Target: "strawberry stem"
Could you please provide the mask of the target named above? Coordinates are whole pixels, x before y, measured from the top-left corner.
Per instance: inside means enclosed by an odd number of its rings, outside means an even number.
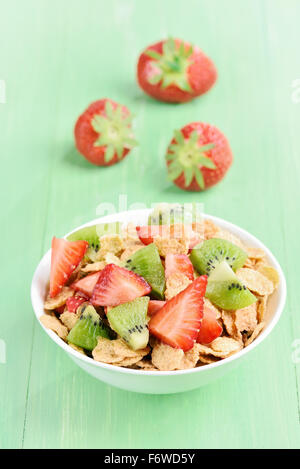
[[[117,154],[118,159],[121,159],[125,148],[131,149],[137,145],[136,141],[133,137],[131,126],[133,116],[125,116],[122,110],[122,106],[120,104],[114,109],[110,101],[106,101],[105,108],[105,113],[101,114],[95,114],[91,122],[92,127],[97,134],[98,132],[98,137],[94,143],[94,146],[102,146],[106,147],[105,158],[105,162],[107,163]]]
[[[163,50],[162,55],[152,49],[145,51],[145,54],[155,61],[155,65],[157,72],[149,78],[149,83],[155,85],[161,82],[161,87],[166,88],[171,85],[175,85],[184,91],[191,93],[192,89],[189,83],[188,76],[188,69],[192,62],[191,57],[193,53],[193,47],[186,48],[182,41],[178,46],[173,38],[169,38],[163,45]]]
[[[200,188],[204,190],[205,184],[201,168],[208,168],[213,170],[217,168],[213,162],[206,153],[215,147],[213,143],[206,144],[201,146],[199,143],[199,135],[196,130],[190,134],[189,138],[185,139],[181,131],[175,130],[174,135],[175,143],[171,143],[168,148],[168,152],[165,159],[169,162],[168,169],[169,180],[175,181],[183,172],[185,180],[185,187],[189,186],[195,178]]]

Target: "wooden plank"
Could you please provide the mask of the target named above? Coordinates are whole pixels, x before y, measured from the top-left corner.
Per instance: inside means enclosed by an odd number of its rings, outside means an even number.
[[[155,448],[227,448],[299,447],[299,366],[292,362],[292,342],[300,336],[298,313],[299,253],[297,247],[299,227],[299,105],[291,100],[292,81],[299,78],[298,25],[300,6],[298,1],[179,0],[151,1],[117,0],[110,2],[96,0],[64,2],[28,0],[26,7],[18,5],[19,16],[15,18],[16,0],[5,5],[5,15],[0,18],[0,35],[9,46],[0,50],[0,77],[7,80],[8,103],[0,106],[0,142],[3,194],[1,242],[14,248],[4,253],[5,274],[2,278],[1,311],[10,311],[0,317],[0,335],[7,343],[7,365],[0,364],[0,446],[34,448]],[[166,396],[150,396],[124,392],[97,381],[80,370],[46,336],[33,319],[28,292],[32,272],[42,252],[48,249],[53,235],[60,236],[74,227],[95,217],[100,202],[113,203],[118,210],[119,194],[128,196],[128,204],[137,203],[202,201],[207,212],[227,219],[247,229],[268,245],[282,264],[288,278],[289,298],[283,317],[274,332],[240,367],[210,386],[189,393]],[[219,71],[219,82],[210,93],[181,107],[156,102],[145,96],[135,85],[135,63],[139,52],[145,45],[170,34],[177,35],[199,44],[215,61]],[[193,194],[180,191],[167,181],[163,156],[173,130],[194,119],[214,123],[229,137],[235,156],[234,166],[221,184],[202,194]],[[108,96],[127,105],[136,115],[135,133],[141,145],[119,165],[104,169],[91,166],[74,151],[72,131],[76,117],[92,100]]]

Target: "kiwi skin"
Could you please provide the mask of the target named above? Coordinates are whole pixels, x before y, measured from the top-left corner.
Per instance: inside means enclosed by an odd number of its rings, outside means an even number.
[[[217,238],[211,238],[198,245],[193,248],[190,255],[190,259],[194,267],[201,275],[205,274],[210,275],[217,266],[224,260],[228,263],[231,268],[235,271],[243,266],[248,256],[246,252],[239,247],[229,241]]]

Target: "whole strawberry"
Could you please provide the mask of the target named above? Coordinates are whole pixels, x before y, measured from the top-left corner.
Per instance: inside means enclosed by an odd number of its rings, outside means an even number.
[[[219,129],[209,124],[199,122],[195,122],[187,125],[180,130],[174,131],[174,137],[169,146],[166,156],[166,160],[169,177],[179,188],[190,191],[202,191],[218,183],[225,175],[232,163],[233,157],[228,141]]]
[[[76,146],[78,150],[87,160],[96,165],[103,166],[109,166],[121,161],[137,143],[134,139],[131,126],[132,118],[128,108],[109,99],[101,99],[91,104],[83,114],[77,120],[74,131]]]
[[[179,39],[170,38],[147,47],[139,57],[137,69],[137,77],[140,87],[149,95],[161,101],[182,103],[180,102],[186,102],[206,92],[212,87],[216,80],[217,76],[217,72],[213,63],[198,47],[194,47],[190,44]]]

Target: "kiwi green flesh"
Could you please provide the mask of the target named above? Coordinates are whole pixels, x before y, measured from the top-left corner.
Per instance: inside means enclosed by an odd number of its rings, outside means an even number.
[[[110,339],[110,335],[109,328],[104,325],[100,317],[92,305],[81,308],[82,313],[79,319],[75,325],[68,334],[67,341],[73,344],[83,348],[87,350],[92,351],[96,347],[97,343],[97,338],[100,336]]]
[[[239,280],[225,260],[216,267],[214,271],[209,277],[205,296],[215,305],[225,310],[237,310],[249,306],[258,300]]]
[[[148,219],[148,225],[170,225],[180,223],[187,224],[191,224],[195,222],[200,222],[202,215],[195,203],[181,205],[179,204],[171,204],[163,203],[157,205],[149,216]]]
[[[201,275],[203,274],[210,275],[219,263],[225,260],[234,271],[243,266],[248,256],[246,252],[234,244],[226,240],[216,238],[212,238],[205,241],[201,244],[196,246],[191,252],[190,259],[194,267]]]
[[[100,240],[101,236],[112,234],[119,234],[121,230],[121,222],[117,222],[113,223],[106,223],[89,226],[76,231],[76,232],[70,234],[67,238],[70,241],[84,240],[89,242],[89,246],[97,250],[99,249],[100,245]]]
[[[147,325],[147,314],[149,299],[149,297],[141,297],[127,303],[122,304],[109,310],[107,315],[111,328],[121,336],[124,341],[128,344],[128,346],[134,350],[142,349],[147,346],[149,339],[149,333]]]
[[[85,227],[75,232],[70,234],[67,238],[69,241],[73,241],[84,240],[88,242],[90,247],[97,249],[99,249],[100,245],[99,238],[98,233],[97,235],[96,225],[91,226]]]
[[[155,299],[162,300],[164,299],[165,283],[165,275],[164,270],[159,254],[156,244],[152,243],[142,248],[135,252],[131,258],[126,261],[125,268],[134,272],[144,278],[148,282],[152,289],[151,293],[151,297]]]
[[[70,241],[86,240],[89,244],[89,247],[85,255],[85,259],[89,259],[94,263],[97,259],[97,253],[100,247],[100,237],[109,234],[119,234],[121,230],[121,222],[111,223],[99,224],[85,227],[71,234],[66,238]]]

